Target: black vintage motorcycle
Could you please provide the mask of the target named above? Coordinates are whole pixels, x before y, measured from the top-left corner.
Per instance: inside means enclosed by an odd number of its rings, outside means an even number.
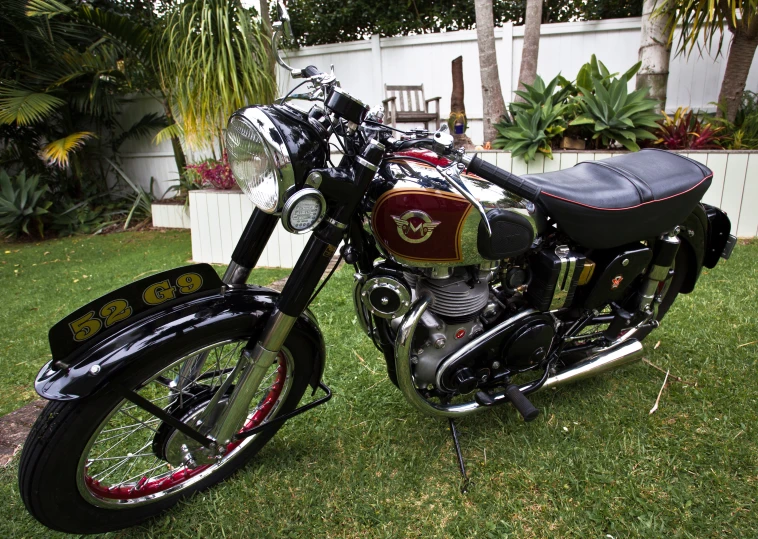
[[[736,241],[724,212],[699,202],[710,185],[712,173],[704,166],[678,154],[651,150],[578,165],[569,170],[519,177],[455,148],[447,130],[401,132],[383,125],[381,108],[371,109],[341,89],[335,77],[310,66],[301,71],[291,68],[277,55],[280,64],[305,82],[307,93],[288,96],[275,105],[244,108],[232,114],[225,141],[235,178],[256,208],[241,236],[223,280],[206,264],[174,269],[130,284],[84,306],[54,325],[49,334],[53,359],[39,373],[35,388],[49,403],[34,426],[24,448],[19,470],[20,492],[30,513],[49,528],[76,533],[101,532],[131,526],[164,510],[183,497],[225,479],[251,459],[287,420],[327,401],[332,394],[322,380],[326,350],[316,319],[307,308],[337,247],[346,262],[355,266],[354,305],[362,328],[386,358],[388,376],[413,406],[430,415],[449,419],[455,437],[454,419],[509,402],[529,422],[539,415],[528,394],[624,365],[640,357],[643,339],[657,327],[679,293],[691,293],[704,266],[710,268],[731,253]],[[280,218],[286,231],[297,234],[314,231],[282,292],[245,284]],[[285,103],[292,96],[316,102],[307,113]],[[336,141],[343,155],[337,166],[330,162],[330,140]],[[286,11],[281,7],[274,42],[288,26]],[[298,407],[308,387],[325,394]]]

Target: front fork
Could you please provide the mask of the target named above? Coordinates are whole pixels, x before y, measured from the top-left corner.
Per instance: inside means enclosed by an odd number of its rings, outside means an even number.
[[[238,432],[247,416],[250,404],[271,364],[276,361],[289,334],[299,316],[304,312],[321,278],[346,232],[347,225],[375,174],[384,153],[384,147],[372,140],[352,165],[353,178],[352,187],[353,195],[345,199],[341,205],[329,209],[327,215],[308,241],[278,299],[277,304],[258,339],[249,341],[239,360],[240,365],[230,377],[240,373],[233,391],[225,403],[221,402],[222,393],[215,395],[200,420],[209,419],[203,429],[205,434],[214,440],[213,449],[198,448],[194,453],[203,452],[209,460],[217,458]],[[224,283],[230,286],[245,284],[272,234],[278,220],[276,216],[266,214],[256,209],[250,219],[234,251],[231,262],[223,278]],[[192,380],[202,369],[206,357],[200,355],[188,365],[185,380]],[[187,452],[184,462],[197,462],[196,456]]]

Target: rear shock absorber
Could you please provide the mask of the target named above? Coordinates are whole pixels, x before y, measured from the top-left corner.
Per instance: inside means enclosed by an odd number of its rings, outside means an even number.
[[[672,267],[681,243],[678,237],[679,227],[676,227],[674,230],[660,237],[659,241],[656,243],[652,266],[651,266],[646,280],[643,285],[639,310],[643,312],[649,311],[659,289],[660,283],[666,280]]]

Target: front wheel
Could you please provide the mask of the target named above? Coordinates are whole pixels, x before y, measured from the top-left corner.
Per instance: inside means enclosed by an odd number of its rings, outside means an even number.
[[[171,456],[182,450],[183,435],[149,413],[106,388],[89,398],[71,402],[51,402],[43,411],[31,431],[23,450],[19,472],[20,493],[29,512],[46,527],[70,533],[99,533],[131,526],[158,514],[188,495],[225,479],[251,459],[272,438],[278,427],[229,444],[222,458],[213,463],[199,463],[191,468],[178,464]],[[246,342],[254,336],[249,333],[252,325],[246,316],[219,323],[212,343],[207,338],[177,337],[152,348],[129,370],[112,381],[134,390],[185,423],[194,423],[222,383],[231,373]],[[275,362],[271,365],[252,402],[242,431],[261,425],[275,416],[294,410],[307,387],[313,369],[312,360],[315,354],[308,341],[295,328]]]

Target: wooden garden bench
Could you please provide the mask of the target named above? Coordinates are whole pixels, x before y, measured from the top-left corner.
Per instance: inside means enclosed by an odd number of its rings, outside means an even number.
[[[430,121],[435,121],[435,129],[439,128],[440,122],[439,105],[440,97],[425,99],[423,85],[385,85],[385,91],[386,99],[382,100],[385,110],[385,122],[396,128],[396,123],[423,122],[428,131]],[[435,102],[435,111],[430,113],[429,106],[431,102]]]

